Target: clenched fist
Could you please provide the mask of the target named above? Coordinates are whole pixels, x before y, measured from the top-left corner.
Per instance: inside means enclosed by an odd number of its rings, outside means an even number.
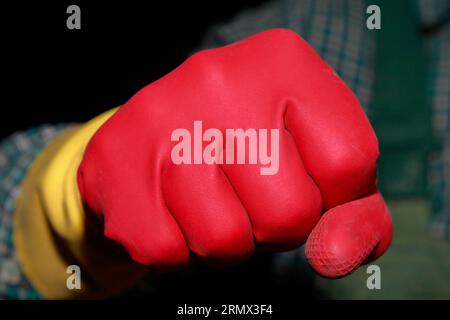
[[[387,249],[392,237],[392,221],[383,199],[376,189],[376,164],[379,153],[377,139],[355,95],[305,41],[289,30],[273,29],[221,48],[203,51],[193,55],[175,70],[142,89],[101,126],[89,143],[78,171],[78,185],[82,199],[95,215],[104,219],[104,235],[123,245],[135,261],[151,266],[177,266],[187,263],[192,253],[213,264],[235,263],[248,257],[255,249],[288,250],[306,244],[306,255],[313,268],[326,277],[341,277],[351,272],[363,263],[378,257]]]

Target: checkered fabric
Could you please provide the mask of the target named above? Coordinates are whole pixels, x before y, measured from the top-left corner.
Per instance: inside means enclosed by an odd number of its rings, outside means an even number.
[[[302,36],[336,71],[339,75],[349,86],[358,97],[366,112],[370,115],[371,90],[373,79],[373,70],[375,46],[375,33],[366,28],[366,1],[356,0],[282,0],[280,1],[270,1],[256,8],[252,8],[237,15],[231,22],[214,27],[206,36],[201,48],[207,48],[221,46],[244,38],[261,31],[277,27],[290,28]]]
[[[419,17],[423,25],[433,25],[440,22],[444,19],[446,19],[446,15],[450,13],[450,0],[416,0],[416,5],[418,10]]]
[[[422,22],[427,25],[437,24],[441,26],[434,32],[428,35],[426,41],[430,64],[429,73],[428,102],[432,109],[433,115],[433,127],[435,135],[442,145],[441,149],[431,156],[430,165],[430,185],[433,198],[433,213],[431,219],[430,228],[433,235],[438,238],[450,239],[450,1],[446,0],[419,0],[421,16]],[[436,6],[429,6],[432,2]]]
[[[13,239],[13,229],[12,218],[15,207],[15,203],[21,183],[26,174],[27,170],[36,157],[49,141],[68,126],[64,124],[54,126],[44,125],[14,134],[0,143],[0,299],[39,299],[39,294],[33,289],[31,285],[26,279],[21,270],[15,254]]]

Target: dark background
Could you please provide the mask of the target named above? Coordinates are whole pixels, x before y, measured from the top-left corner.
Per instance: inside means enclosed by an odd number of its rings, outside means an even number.
[[[169,72],[185,60],[199,45],[205,32],[211,25],[228,19],[242,9],[260,4],[265,0],[219,1],[86,1],[35,1],[4,3],[0,5],[2,68],[2,98],[0,122],[0,139],[15,131],[46,123],[86,121],[101,112],[124,103],[139,89]],[[68,30],[66,26],[66,9],[72,3],[81,7],[81,30]]]

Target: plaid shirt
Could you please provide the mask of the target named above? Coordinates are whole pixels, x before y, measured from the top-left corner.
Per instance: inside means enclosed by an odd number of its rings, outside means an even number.
[[[428,40],[428,46],[430,54],[431,67],[430,72],[429,103],[432,107],[433,113],[433,126],[435,134],[442,142],[441,150],[432,155],[430,163],[430,177],[433,199],[433,215],[431,221],[431,227],[432,233],[438,237],[450,239],[450,53],[450,21],[438,33]]]
[[[38,299],[39,295],[25,278],[16,257],[13,240],[13,228],[12,219],[15,208],[15,203],[21,183],[25,176],[28,168],[37,156],[50,140],[59,134],[67,125],[62,124],[57,126],[45,125],[14,134],[0,143],[0,298],[17,299]]]

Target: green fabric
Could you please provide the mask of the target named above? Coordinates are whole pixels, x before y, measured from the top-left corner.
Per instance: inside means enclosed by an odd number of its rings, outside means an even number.
[[[377,46],[375,62],[374,101],[374,111],[372,122],[379,138],[381,154],[379,165],[379,173],[380,189],[385,195],[404,196],[426,196],[427,166],[427,159],[429,151],[433,146],[431,114],[426,103],[427,72],[426,57],[420,29],[420,25],[414,3],[408,0],[391,1],[387,0],[375,1],[381,7],[382,30],[377,30]]]

